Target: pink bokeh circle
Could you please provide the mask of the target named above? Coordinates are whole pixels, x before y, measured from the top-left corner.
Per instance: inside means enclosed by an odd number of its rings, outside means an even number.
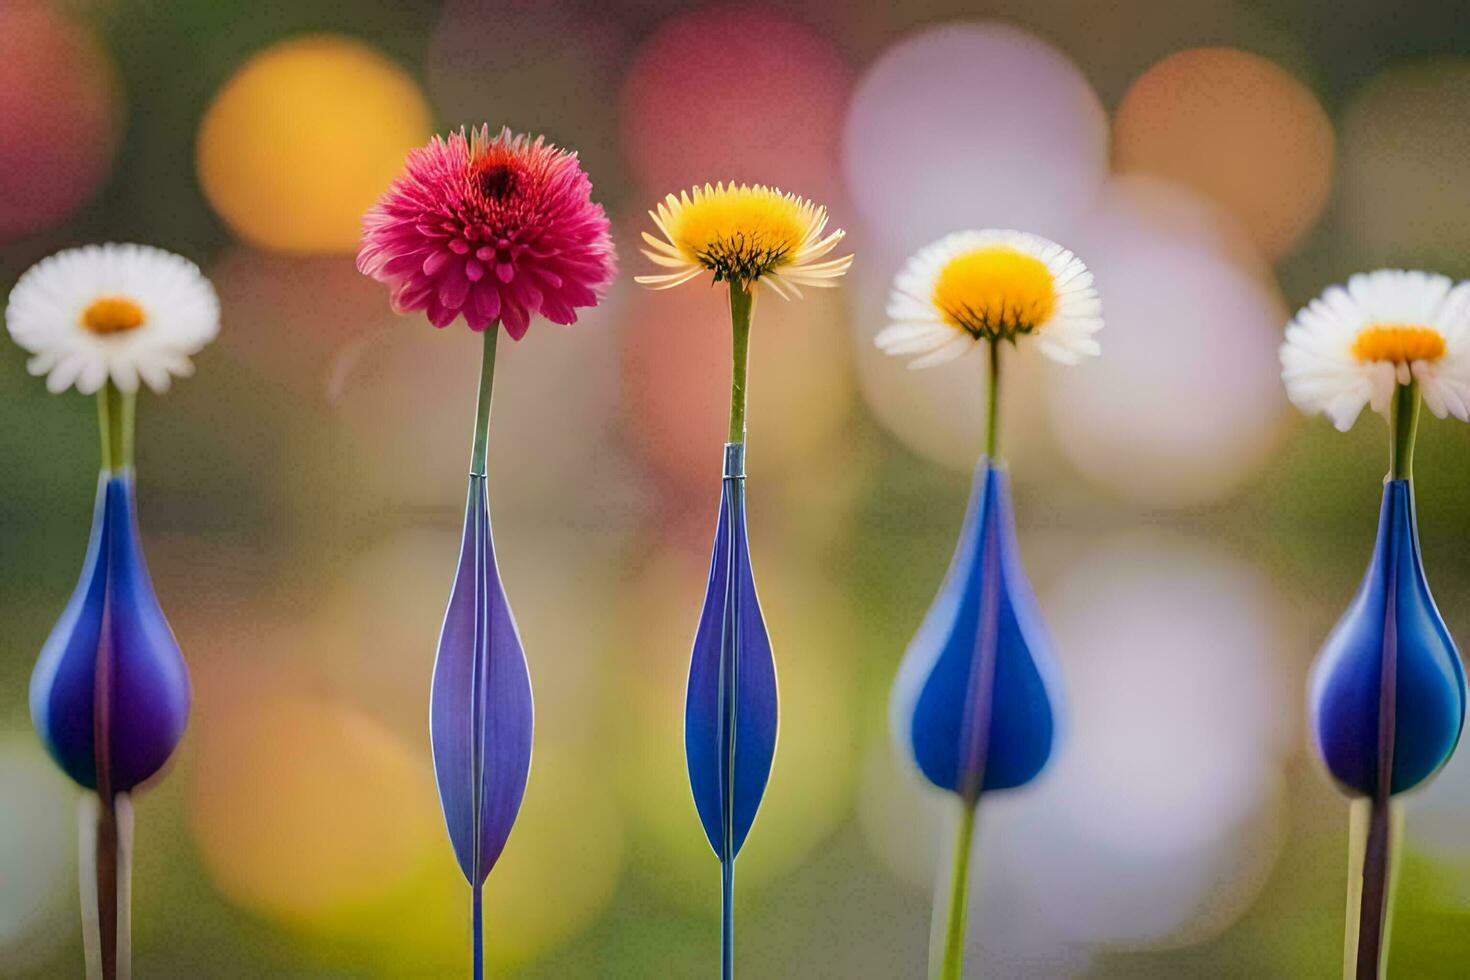
[[[0,240],[48,228],[69,217],[93,196],[110,170],[123,129],[123,102],[116,70],[109,56],[90,29],[53,11],[43,4],[20,1],[0,6],[0,134]]]

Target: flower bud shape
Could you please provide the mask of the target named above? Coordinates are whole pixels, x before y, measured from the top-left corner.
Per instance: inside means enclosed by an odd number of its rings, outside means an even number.
[[[1458,652],[1431,595],[1421,561],[1411,482],[1400,479],[1385,484],[1375,547],[1369,566],[1352,604],[1331,633],[1315,664],[1310,691],[1311,725],[1320,754],[1333,778],[1350,794],[1372,797],[1402,793],[1424,782],[1448,760],[1459,739],[1465,718],[1466,682]]]
[[[1036,778],[1048,762],[1058,738],[1058,675],[1035,598],[1020,560],[1014,526],[1008,476],[987,457],[979,465],[969,507],[952,562],[940,590],[904,658],[894,690],[893,717],[896,738],[929,781],[975,805],[983,792],[1019,787]]]
[[[471,475],[460,560],[441,633],[432,681],[430,725],[434,767],[447,827],[460,868],[471,885],[477,887],[486,879],[502,852],[520,810],[530,770],[534,719],[529,673],[518,631],[502,584],[494,550],[484,476]]]
[[[34,724],[53,759],[78,785],[112,795],[129,792],[159,772],[179,744],[189,715],[190,695],[188,674],[177,643],[157,601],[139,542],[132,472],[127,470],[101,473],[88,549],[78,585],[42,650],[31,681],[30,704]]]
[[[773,652],[757,597],[747,537],[743,466],[744,445],[733,444],[726,447],[726,472],[705,600],[693,647],[686,699],[685,730],[686,761],[697,811],[708,840],[717,857],[733,860],[743,846],[760,806],[774,759],[778,725],[778,696]]]

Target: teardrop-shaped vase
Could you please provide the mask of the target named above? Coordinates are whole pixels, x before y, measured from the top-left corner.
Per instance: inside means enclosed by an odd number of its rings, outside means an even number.
[[[1414,788],[1435,773],[1453,753],[1464,724],[1467,685],[1458,652],[1431,595],[1421,562],[1412,487],[1408,480],[1391,480],[1385,485],[1375,546],[1370,564],[1352,604],[1330,634],[1314,666],[1310,690],[1312,725],[1319,751],[1331,775],[1351,794],[1373,797],[1386,785],[1390,796]]]
[[[460,559],[439,641],[430,700],[430,727],[435,775],[449,833],[460,868],[473,887],[483,883],[503,850],[521,806],[530,770],[534,713],[529,675],[521,641],[502,584],[494,552],[484,475],[471,474]]]
[[[136,516],[134,481],[130,470],[100,473],[90,539],[78,585],[43,648],[31,679],[30,704],[34,725],[54,760],[78,784],[108,796],[129,792],[159,772],[177,747],[187,724],[190,702],[190,684],[184,660],[155,595],[142,552]]]
[[[723,859],[733,860],[741,848],[759,809],[774,757],[778,723],[777,685],[773,655],[757,597],[746,535],[744,445],[728,444],[720,513],[705,600],[693,647],[686,700],[685,733],[686,757],[695,805],[711,847]]]
[[[1019,558],[1007,472],[983,457],[977,470],[970,503],[954,556],[942,586],[907,651],[895,683],[893,709],[895,736],[930,782],[975,804],[983,792],[1019,787],[1035,778],[1048,762],[1058,737],[1058,674],[1035,598]]]

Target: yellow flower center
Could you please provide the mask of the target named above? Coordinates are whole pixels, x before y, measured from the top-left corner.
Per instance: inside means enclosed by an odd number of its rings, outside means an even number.
[[[1446,352],[1446,343],[1442,333],[1432,328],[1410,324],[1372,324],[1359,332],[1350,350],[1358,362],[1383,361],[1402,363],[1438,360]]]
[[[750,282],[790,261],[806,239],[812,222],[810,208],[803,208],[799,200],[764,187],[731,186],[705,190],[675,211],[667,230],[673,244],[695,261],[714,272],[716,280]]]
[[[1039,259],[1006,245],[988,245],[955,256],[942,269],[935,283],[932,300],[949,324],[965,330],[978,339],[1013,339],[1017,335],[1030,333],[1048,320],[1055,308],[1057,299],[1053,277],[1047,265]]]
[[[126,297],[115,296],[100,298],[92,302],[82,313],[82,325],[98,335],[106,335],[131,330],[141,325],[145,318],[144,311],[136,302]]]

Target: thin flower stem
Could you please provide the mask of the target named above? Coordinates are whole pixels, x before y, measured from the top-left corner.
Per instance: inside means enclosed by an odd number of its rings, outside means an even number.
[[[96,852],[97,899],[100,951],[100,970],[103,980],[114,980],[118,970],[118,953],[117,904],[118,838],[115,806],[113,800],[103,798],[101,803],[95,829],[96,839]]]
[[[117,885],[117,948],[118,980],[131,980],[131,889],[134,831],[134,813],[130,794],[122,793],[114,797],[114,812],[118,838],[116,875]]]
[[[978,806],[960,798],[960,815],[954,845],[950,875],[949,897],[941,965],[937,971],[931,970],[931,975],[938,980],[959,980],[963,971],[964,945],[970,861]]]
[[[496,320],[484,332],[484,338],[471,465],[471,475],[485,476],[487,464],[487,440],[491,406],[497,344],[501,326]]]
[[[991,339],[989,347],[989,369],[986,455],[991,461],[995,461],[998,450],[999,426],[999,408],[1000,362],[1001,354],[999,341]]]
[[[113,794],[103,766],[99,765],[98,791],[83,800],[80,847],[84,925],[89,976],[110,980],[127,980],[131,973],[130,938],[130,889],[133,809],[128,794]],[[109,378],[98,393],[98,417],[101,440],[101,466],[103,471],[114,475],[134,467],[136,392],[124,392]]]
[[[472,884],[472,980],[482,980],[484,964],[483,892],[484,882],[480,877],[486,759],[485,728],[487,666],[483,655],[487,650],[487,613],[484,602],[487,575],[486,558],[486,527],[487,513],[483,475],[470,475],[470,485],[479,498],[474,514],[474,585],[476,593],[474,624],[475,655],[471,675],[471,723],[472,727],[471,766],[475,796],[473,804],[474,839],[472,865],[477,871]],[[482,472],[484,467],[483,440],[477,454]],[[481,390],[488,416],[489,391],[487,387]]]
[[[734,801],[736,791],[739,671],[741,640],[740,585],[744,572],[740,565],[740,552],[736,544],[737,517],[743,510],[743,479],[730,474],[728,459],[725,483],[725,521],[729,531],[726,537],[728,552],[726,571],[724,621],[720,657],[719,697],[721,741],[724,747],[722,799],[722,841],[721,862],[722,896],[721,971],[722,980],[732,980],[734,972],[734,913],[733,909],[735,844]]]
[[[1393,676],[1389,651],[1384,652],[1384,704],[1380,706],[1380,742],[1381,766],[1378,790],[1371,799],[1355,801],[1351,810],[1348,901],[1343,970],[1345,980],[1376,980],[1386,974],[1392,901],[1397,865],[1398,812],[1391,795],[1393,744],[1393,720],[1389,713],[1394,697]],[[1418,381],[1396,385],[1389,413],[1390,447],[1389,480],[1412,481],[1413,456],[1421,403]],[[1394,590],[1390,585],[1389,616],[1393,616]]]
[[[733,910],[734,864],[733,858],[724,858],[721,862],[722,894],[721,980],[733,980],[734,970],[734,923]]]
[[[736,280],[730,283],[730,302],[733,342],[733,358],[730,421],[728,439],[729,443],[744,443],[746,430],[747,374],[749,338],[755,296],[748,286]]]
[[[472,976],[473,980],[482,980],[484,968],[483,917],[483,883],[472,885]]]
[[[1407,384],[1396,385],[1390,409],[1390,478],[1394,480],[1411,480],[1414,449],[1420,412],[1420,397],[1418,380],[1412,380]]]
[[[1388,796],[1354,800],[1350,811],[1349,878],[1343,965],[1343,980],[1375,980],[1386,975],[1393,901],[1399,863],[1397,857],[1402,831],[1402,815],[1399,805]]]
[[[133,814],[130,796],[120,793],[107,801],[93,792],[82,797],[79,813],[79,870],[87,976],[93,980],[128,980],[131,974],[131,875],[133,840]]]
[[[739,584],[743,573],[739,567],[734,535],[738,496],[743,493],[743,480],[734,478],[726,471],[726,517],[730,531],[726,587],[725,632],[722,638],[719,693],[722,736],[728,754],[724,762],[725,787],[722,820],[723,851],[721,855],[721,980],[732,980],[734,973],[734,818],[733,809],[738,692],[739,632]],[[732,380],[728,443],[741,445],[745,442],[749,337],[755,296],[747,284],[734,279],[730,284],[729,300],[732,326]]]
[[[1382,975],[1387,949],[1384,939],[1387,909],[1390,856],[1388,821],[1389,800],[1386,794],[1374,798],[1370,804],[1363,862],[1363,883],[1359,914],[1360,921],[1356,968],[1356,977],[1360,980],[1375,980]]]
[[[479,493],[484,495],[483,481],[487,472],[488,434],[493,392],[493,383],[500,324],[497,320],[484,331],[481,368],[471,462],[471,487],[475,487],[477,477],[480,482]],[[483,882],[472,882],[471,911],[472,937],[472,980],[482,980],[484,968]],[[484,511],[483,506],[475,512],[475,585],[477,594],[483,594],[486,571],[484,567],[484,529],[481,515]],[[472,695],[476,706],[471,716],[475,732],[482,731],[481,691],[485,682],[477,654],[472,681]],[[483,786],[483,747],[477,740],[471,757],[475,786]],[[481,647],[485,633],[484,613],[477,601],[475,639],[477,650]],[[474,865],[479,868],[480,799],[477,793],[474,822],[476,839]]]
[[[101,438],[101,460],[103,469],[112,472],[130,469],[134,462],[134,445],[136,392],[123,392],[109,379],[98,393],[98,415]]]

